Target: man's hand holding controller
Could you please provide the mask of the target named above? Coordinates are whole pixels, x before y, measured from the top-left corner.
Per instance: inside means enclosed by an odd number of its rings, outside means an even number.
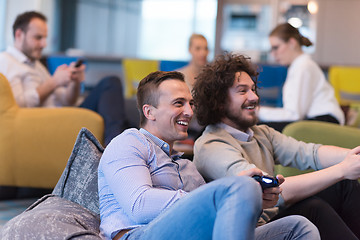
[[[285,181],[284,177],[281,175],[277,175],[276,178],[271,177],[267,176],[263,176],[263,174],[261,170],[257,168],[253,168],[246,170],[242,171],[237,175],[244,175],[249,176],[254,178],[254,180],[258,181],[260,186],[262,187],[263,193],[263,209],[274,207],[277,203],[279,198],[279,194],[281,194],[282,190],[279,186],[280,185]]]
[[[269,176],[263,176],[255,175],[253,176],[254,180],[258,181],[261,187],[262,187],[263,195],[263,209],[274,207],[277,203],[279,199],[279,194],[281,194],[282,190],[279,186],[279,185],[283,183],[285,179],[282,175],[277,175],[277,177],[276,178]]]
[[[273,177],[269,176],[265,176],[256,175],[252,176],[256,181],[260,183],[261,186],[263,191],[268,188],[278,187],[279,185],[279,183],[277,179]]]

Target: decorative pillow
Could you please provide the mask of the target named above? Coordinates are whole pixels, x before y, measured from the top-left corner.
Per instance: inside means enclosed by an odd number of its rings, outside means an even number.
[[[9,221],[4,225],[0,234],[0,239],[5,240],[41,239],[88,239],[97,240],[101,239],[99,231],[100,220],[99,216],[78,204],[54,195],[46,195],[38,200],[22,213]]]
[[[100,143],[90,131],[85,128],[82,128],[79,133],[72,152],[66,167],[52,193],[56,195],[81,205],[99,216],[98,182],[97,177],[98,165],[104,149]]]

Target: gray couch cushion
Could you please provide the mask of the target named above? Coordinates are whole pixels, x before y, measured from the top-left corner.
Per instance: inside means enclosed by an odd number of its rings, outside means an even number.
[[[74,148],[63,173],[53,191],[53,194],[79,204],[98,215],[99,215],[99,207],[97,173],[99,161],[104,150],[102,146],[91,132],[85,128],[82,128],[78,135]]]
[[[99,235],[99,227],[100,223],[99,214],[99,206],[97,182],[97,172],[99,161],[104,149],[91,132],[84,128],[79,133],[71,155],[61,177],[53,191],[53,195],[47,195],[40,199],[32,205],[24,212],[7,222],[1,231],[0,236],[2,240],[25,239],[101,239]]]
[[[63,240],[66,239],[88,239],[97,240],[101,239],[99,235],[99,227],[100,221],[99,216],[77,204],[68,200],[59,197],[54,195],[46,195],[37,201],[21,214],[12,219],[3,226],[0,236],[0,239],[5,240],[43,239]]]

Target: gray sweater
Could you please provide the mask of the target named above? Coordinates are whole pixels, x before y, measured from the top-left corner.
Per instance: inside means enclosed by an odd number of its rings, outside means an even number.
[[[236,138],[236,129],[233,129],[231,134],[219,125],[211,125],[207,126],[201,137],[196,140],[194,148],[194,162],[198,170],[207,181],[211,181],[223,177],[237,175],[240,171],[256,167],[262,170],[267,175],[274,175],[274,165],[277,164],[294,167],[303,170],[313,168],[311,169],[318,170],[322,168],[317,155],[317,151],[321,144],[305,143],[284,135],[265,125],[252,126],[253,136],[247,141],[243,141]],[[266,222],[277,213],[277,210],[268,212],[268,216],[263,216],[263,220]],[[283,201],[280,197],[279,206],[283,205]]]
[[[284,135],[265,125],[253,126],[251,129],[254,133],[253,137],[247,141],[241,141],[232,136],[229,132],[217,125],[209,125],[195,143],[194,150],[194,162],[200,173],[209,181],[222,177],[227,176],[237,175],[240,171],[256,167],[261,169],[265,174],[274,175],[274,164],[280,164],[284,166],[291,166],[302,170],[311,168],[317,170],[322,168],[318,160],[317,151],[320,144],[305,143]]]

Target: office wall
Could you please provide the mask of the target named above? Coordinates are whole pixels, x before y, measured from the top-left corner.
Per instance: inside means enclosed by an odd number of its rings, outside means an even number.
[[[358,0],[318,0],[319,6],[319,11],[317,17],[317,43],[316,50],[314,54],[314,59],[322,65],[332,65],[336,64],[345,65],[360,65],[360,1]]]
[[[138,30],[141,26],[141,1],[89,1],[81,0],[76,3],[77,9],[75,36],[75,48],[78,48],[92,55],[112,55],[132,57],[136,57],[137,50],[139,39],[139,32]]]
[[[314,59],[323,65],[331,65],[335,64],[348,65],[360,65],[360,16],[359,12],[360,8],[360,0],[317,0],[319,4],[319,11],[316,16],[317,27],[317,31],[316,35],[317,39],[316,48],[314,55]],[[56,0],[6,0],[6,7],[5,28],[3,33],[6,35],[3,38],[8,46],[13,43],[13,38],[11,26],[16,16],[23,11],[32,10],[37,10],[42,12],[48,17],[49,31],[48,47],[45,49],[45,53],[52,53],[57,51],[58,41],[58,36],[54,32],[55,10]],[[245,4],[257,2],[277,6],[284,0],[219,0],[219,5],[218,14],[223,12],[221,8],[227,3],[243,3]],[[216,48],[218,54],[220,52],[219,43],[222,31],[220,24],[222,20],[221,13],[217,21]],[[113,41],[119,43],[123,42],[119,39],[113,39],[109,45],[113,45]],[[292,2],[302,2],[305,0],[292,0]],[[276,8],[274,8],[273,15],[277,14]],[[274,26],[276,17],[272,21]],[[118,34],[122,36],[125,34]]]
[[[319,8],[318,12],[315,16],[316,21],[316,41],[315,52],[312,54],[315,60],[322,65],[327,66],[336,64],[343,65],[360,65],[360,8],[360,0],[317,0]],[[306,4],[307,1],[301,0],[219,0],[218,19],[217,18],[216,52],[221,53],[220,43],[223,31],[222,26],[223,16],[221,16],[222,12],[222,7],[226,4],[251,4],[258,3],[271,5],[273,9],[272,25],[275,26],[278,22],[278,8],[281,3],[286,2],[290,2],[293,4]]]

